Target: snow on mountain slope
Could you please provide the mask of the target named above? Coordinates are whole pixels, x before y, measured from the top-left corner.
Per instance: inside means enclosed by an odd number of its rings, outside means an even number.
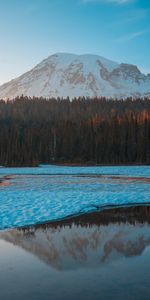
[[[22,95],[44,97],[65,97],[69,96],[70,98],[82,96],[87,96],[91,97],[98,96],[114,97],[118,98],[130,96],[150,96],[150,75],[143,75],[136,66],[128,64],[119,64],[117,63],[96,55],[79,55],[62,53],[58,53],[50,56],[30,71],[11,81],[0,86],[0,98],[6,99],[9,98],[11,99],[17,96]]]

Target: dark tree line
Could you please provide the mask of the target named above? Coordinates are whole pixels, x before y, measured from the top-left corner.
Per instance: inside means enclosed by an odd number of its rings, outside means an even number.
[[[150,98],[132,100],[131,98],[124,100],[108,100],[104,98],[97,99],[81,98],[70,101],[69,98],[63,100],[59,99],[27,98],[22,96],[10,101],[0,101],[0,165],[12,166],[15,165],[36,165],[40,163],[48,163],[57,162],[103,164],[150,164]]]

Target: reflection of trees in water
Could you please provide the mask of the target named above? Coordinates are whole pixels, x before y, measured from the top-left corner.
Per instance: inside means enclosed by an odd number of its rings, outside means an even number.
[[[114,206],[112,205],[104,207],[102,211],[96,211],[91,213],[87,213],[75,216],[68,217],[64,219],[57,221],[48,222],[44,224],[39,224],[31,226],[23,227],[21,229],[17,229],[24,231],[26,235],[27,234],[31,232],[35,232],[37,229],[42,228],[42,230],[49,228],[49,227],[53,229],[53,230],[58,229],[67,225],[67,226],[71,228],[74,224],[77,226],[89,227],[95,225],[99,226],[103,225],[126,223],[133,224],[133,225],[137,223],[143,224],[145,223],[150,224],[150,206],[147,202],[144,206],[143,203],[141,204],[134,205],[134,204],[122,206]],[[97,206],[92,206],[94,207],[98,210],[101,209]]]
[[[1,238],[20,247],[33,254],[46,263],[58,270],[64,269],[81,267],[82,265],[87,266],[98,266],[114,259],[113,253],[115,253],[115,257],[120,257],[122,256],[127,258],[139,255],[141,255],[146,247],[150,245],[149,223],[150,207],[148,206],[137,206],[133,207],[115,208],[110,210],[83,215],[60,222],[51,223],[43,225],[34,226],[13,230],[1,232],[0,237]]]
[[[119,224],[115,225],[109,224],[111,225],[98,227],[94,225],[84,230],[84,227],[74,225],[70,230],[67,225],[58,230],[53,231],[50,227],[46,230],[38,229],[31,235],[25,234],[28,232],[15,230],[8,231],[1,233],[1,238],[16,245],[33,254],[46,263],[58,270],[65,269],[68,263],[75,268],[83,265],[88,266],[96,265],[97,267],[106,262],[113,260],[113,253],[115,252],[117,256],[130,257],[141,255],[146,247],[150,244],[150,238],[144,230],[145,226],[133,225],[128,224],[124,225]],[[149,231],[149,226],[147,225]]]

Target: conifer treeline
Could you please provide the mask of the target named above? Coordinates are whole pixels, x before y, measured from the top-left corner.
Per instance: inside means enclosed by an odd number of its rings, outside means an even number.
[[[23,96],[12,101],[0,101],[0,165],[34,165],[40,163],[63,162],[82,163],[105,164],[150,164],[150,99],[146,98],[133,100],[129,98],[125,100],[108,100],[104,98],[87,99],[83,98],[75,99],[71,101],[69,99],[58,99],[28,98]]]

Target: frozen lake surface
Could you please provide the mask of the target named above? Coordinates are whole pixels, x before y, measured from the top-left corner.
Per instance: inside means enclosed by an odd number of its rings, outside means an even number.
[[[93,211],[108,205],[120,205],[136,203],[150,203],[150,166],[138,166],[134,167],[130,166],[112,167],[77,167],[55,166],[41,166],[37,168],[0,168],[0,180],[3,184],[0,185],[0,229],[9,228],[33,224],[64,218],[70,215],[85,212]]]

